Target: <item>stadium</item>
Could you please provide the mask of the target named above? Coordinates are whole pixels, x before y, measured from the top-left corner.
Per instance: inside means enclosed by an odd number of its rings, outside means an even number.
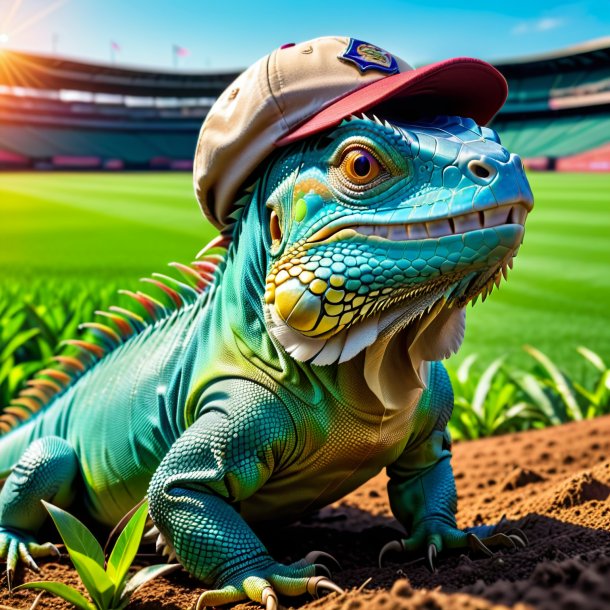
[[[458,526],[501,523],[525,529],[530,542],[526,548],[505,548],[493,557],[442,550],[437,570],[431,572],[420,554],[391,557],[383,567],[377,567],[377,550],[398,535],[386,497],[387,475],[381,473],[345,498],[292,526],[274,526],[267,532],[274,557],[287,564],[317,548],[339,558],[345,567],[332,574],[341,587],[356,589],[311,602],[299,600],[304,610],[418,608],[497,610],[510,607],[543,610],[608,609],[610,557],[610,332],[610,280],[610,37],[564,50],[494,63],[509,81],[509,99],[492,123],[508,150],[522,155],[535,200],[513,273],[486,300],[467,308],[466,336],[459,352],[445,362],[456,400],[449,426],[454,442],[453,465],[459,497]],[[181,295],[167,286],[201,287],[186,266],[194,257],[210,278],[210,261],[220,256],[204,247],[219,233],[203,216],[195,198],[190,171],[199,129],[213,102],[238,73],[147,70],[2,49],[0,24],[0,223],[0,428],[25,414],[37,395],[66,382],[66,373],[49,369],[59,345],[65,361],[90,349],[118,345],[125,328],[154,329],[144,322],[180,307]],[[0,588],[2,608],[60,609],[51,593],[79,580],[66,558],[40,562],[41,576],[20,569],[24,580],[49,580],[44,598],[36,590]],[[194,609],[202,589],[200,582],[179,571],[136,591],[130,608],[156,610]],[[92,410],[107,409],[114,383],[107,386]],[[158,561],[151,553],[137,556],[136,567]],[[118,4],[107,3],[114,19]],[[83,610],[94,608],[84,597]],[[108,427],[124,432],[113,420]],[[303,18],[293,21],[302,30]],[[140,352],[144,364],[150,353]]]
[[[236,76],[236,72],[198,73],[145,71],[6,50],[2,52],[0,63],[0,168],[117,170],[124,169],[190,169],[198,130],[210,106],[218,95]],[[492,124],[509,149],[521,154],[529,168],[574,171],[610,171],[610,39],[606,38],[554,53],[497,63],[497,67],[508,80],[510,93],[507,103]]]

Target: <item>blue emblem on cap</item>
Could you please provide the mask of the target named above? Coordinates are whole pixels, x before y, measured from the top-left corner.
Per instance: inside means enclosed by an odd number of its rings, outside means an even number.
[[[348,45],[344,53],[338,56],[339,58],[353,63],[357,65],[361,72],[371,69],[377,70],[389,74],[394,74],[399,72],[399,68],[396,59],[389,53],[381,48],[361,40],[350,38]]]

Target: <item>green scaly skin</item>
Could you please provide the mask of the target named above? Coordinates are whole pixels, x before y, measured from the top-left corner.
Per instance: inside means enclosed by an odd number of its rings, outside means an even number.
[[[201,604],[215,605],[249,598],[273,607],[278,594],[293,595],[336,587],[326,578],[317,576],[311,557],[289,566],[276,563],[248,525],[259,521],[296,518],[337,500],[386,467],[390,476],[388,491],[393,512],[410,534],[388,550],[420,550],[433,555],[442,549],[481,545],[477,538],[455,527],[456,494],[450,463],[450,441],[446,428],[454,400],[442,359],[458,348],[462,338],[464,305],[496,282],[518,249],[532,197],[520,160],[503,149],[495,133],[467,119],[446,116],[421,124],[383,123],[366,118],[348,120],[332,131],[279,151],[239,205],[225,262],[210,287],[191,304],[150,325],[100,360],[39,412],[0,440],[0,468],[10,474],[0,495],[0,551],[12,571],[19,557],[32,566],[32,557],[53,553],[52,545],[36,546],[32,537],[45,518],[40,499],[69,507],[75,487],[82,486],[90,515],[111,526],[148,493],[151,516],[186,570],[215,589],[202,594]],[[487,540],[501,545],[512,541],[496,534]]]

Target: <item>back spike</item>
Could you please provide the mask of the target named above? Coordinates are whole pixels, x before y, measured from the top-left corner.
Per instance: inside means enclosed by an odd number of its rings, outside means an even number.
[[[53,380],[58,381],[66,385],[72,381],[72,376],[58,369],[51,368],[47,368],[37,372],[36,377],[43,376],[51,377]]]
[[[155,272],[151,275],[158,279],[168,287],[173,287],[179,294],[183,300],[187,300],[189,302],[194,302],[198,294],[196,290],[191,286],[175,278],[161,273]]]
[[[67,369],[71,370],[72,373],[79,372],[85,372],[85,367],[81,361],[75,358],[68,356],[60,355],[56,355],[50,359],[59,363]]]
[[[37,412],[43,406],[44,402],[31,398],[21,395],[19,395],[11,401],[12,406],[13,405],[23,406],[33,413]]]
[[[154,278],[150,278],[144,277],[140,281],[151,284],[157,287],[167,295],[168,295],[174,304],[176,308],[180,308],[183,306],[184,302],[180,294],[159,280]]]
[[[195,285],[195,289],[199,292],[203,290],[206,285],[206,283],[202,281],[202,279],[199,273],[191,267],[177,262],[170,262],[169,266],[178,270],[185,279]]]
[[[49,399],[49,394],[43,391],[39,388],[33,387],[27,387],[19,393],[19,397],[32,397],[38,399],[44,405]]]
[[[40,389],[48,394],[49,399],[53,394],[61,391],[62,387],[55,382],[45,378],[40,378],[36,377],[27,381],[26,385]]]
[[[123,294],[132,298],[137,302],[141,304],[148,314],[152,321],[157,321],[167,313],[166,308],[158,301],[152,297],[139,291],[134,293],[133,291],[127,290],[119,290],[119,294]]]
[[[128,319],[131,324],[136,328],[136,332],[140,332],[146,327],[146,323],[144,319],[139,315],[132,311],[121,307],[112,305],[109,308],[110,311],[123,316]]]
[[[212,263],[208,261],[193,261],[192,265],[199,271],[207,274],[208,279],[213,279],[213,276],[217,269],[217,265]]]
[[[231,242],[231,237],[228,235],[222,233],[213,239],[200,250],[196,256],[196,258],[200,258],[207,252],[213,249],[218,248],[223,248],[227,249]]]
[[[60,345],[65,345],[72,346],[78,348],[80,352],[85,354],[89,359],[95,360],[103,357],[106,352],[102,346],[90,342],[82,341],[84,340],[69,339],[61,342]]]
[[[118,314],[104,311],[100,310],[96,310],[94,313],[99,316],[104,317],[112,321],[120,332],[122,338],[126,339],[136,332],[137,328],[128,320],[122,316]]]
[[[122,343],[122,339],[113,329],[106,325],[93,322],[79,324],[78,330],[88,330],[93,333],[93,335],[99,338],[108,348],[113,349]]]
[[[3,409],[3,413],[4,413],[16,416],[19,420],[23,421],[31,417],[32,413],[30,410],[25,407],[12,403]]]
[[[8,431],[13,428],[17,426],[21,421],[15,415],[7,413],[3,413],[0,417],[0,428],[6,431]]]

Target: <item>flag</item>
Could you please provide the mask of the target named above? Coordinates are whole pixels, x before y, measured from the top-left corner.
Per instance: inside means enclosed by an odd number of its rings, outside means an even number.
[[[117,42],[113,41],[111,41],[111,50],[114,51],[119,52],[121,51],[121,47]]]
[[[178,57],[186,57],[190,55],[190,51],[187,49],[178,45],[174,44],[173,49],[174,47],[174,54]]]

